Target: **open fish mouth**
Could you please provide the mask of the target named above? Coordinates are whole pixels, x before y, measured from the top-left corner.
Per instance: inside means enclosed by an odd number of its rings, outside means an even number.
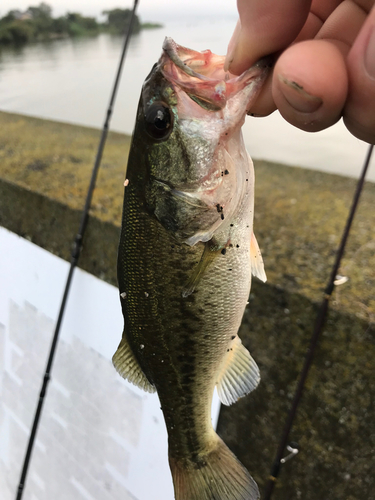
[[[166,37],[163,44],[163,54],[160,60],[161,71],[166,79],[176,84],[203,107],[214,111],[224,108],[230,98],[248,85],[251,80],[259,79],[263,74],[265,78],[273,64],[273,59],[269,57],[261,59],[253,66],[239,76],[234,75],[229,72],[224,71],[225,56],[216,55],[209,50],[198,52],[179,45],[170,37]]]

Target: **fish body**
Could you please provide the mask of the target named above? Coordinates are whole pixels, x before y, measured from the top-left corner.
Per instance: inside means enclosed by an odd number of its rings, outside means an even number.
[[[143,85],[128,163],[118,261],[118,281],[125,326],[121,343],[113,358],[114,366],[123,377],[150,392],[157,391],[168,431],[169,459],[177,500],[254,500],[258,498],[257,486],[249,474],[217,435],[211,424],[211,403],[215,385],[222,403],[230,404],[255,388],[259,381],[259,370],[237,335],[249,293],[252,273],[265,280],[261,256],[253,234],[254,186],[253,166],[244,146],[240,129],[245,117],[246,109],[256,97],[267,74],[267,65],[259,64],[239,77],[223,73],[223,58],[208,51],[200,53],[179,46],[167,38],[164,43],[162,55]]]

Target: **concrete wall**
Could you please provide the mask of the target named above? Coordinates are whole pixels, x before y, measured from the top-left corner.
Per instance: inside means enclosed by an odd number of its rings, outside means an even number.
[[[318,304],[322,296],[350,205],[356,183],[351,179],[259,161],[256,166],[255,232],[263,254],[268,280],[265,285],[254,281],[240,335],[261,368],[262,382],[255,392],[231,407],[221,409],[218,431],[263,488],[267,479],[312,331]],[[374,412],[375,380],[374,374],[375,262],[375,185],[366,183],[340,273],[348,277],[348,282],[335,290],[326,327],[320,343],[291,436],[302,447],[298,456],[283,466],[274,496],[275,500],[318,499],[375,500],[375,435]],[[94,156],[98,131],[0,113],[0,154],[1,168],[0,191],[0,225],[65,259],[69,259],[70,245],[76,230]],[[109,283],[115,284],[116,251],[120,220],[124,174],[129,138],[111,133],[99,178],[80,267]],[[24,303],[17,306],[21,316],[28,313]]]

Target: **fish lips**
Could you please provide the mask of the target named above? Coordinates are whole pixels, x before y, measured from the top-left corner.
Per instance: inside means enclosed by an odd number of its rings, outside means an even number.
[[[260,88],[273,66],[273,56],[263,58],[239,76],[224,71],[225,56],[221,56],[214,54],[209,50],[198,52],[179,45],[172,38],[166,37],[163,44],[163,52],[158,64],[160,71],[167,80],[176,85],[205,109],[213,111],[223,109],[231,98],[255,80]],[[255,92],[251,94],[252,98]]]
[[[255,82],[260,89],[271,70],[274,62],[273,55],[261,59],[250,68],[238,76],[224,71],[225,56],[216,55],[209,50],[198,52],[179,45],[171,37],[166,37],[163,44],[163,51],[159,61],[155,63],[143,86],[143,96],[144,108],[153,101],[156,95],[163,96],[172,94],[166,88],[176,87],[184,92],[205,110],[214,111],[224,109],[228,101],[246,87]],[[252,100],[257,92],[252,90],[250,97]],[[249,109],[249,103],[244,102],[243,106]]]

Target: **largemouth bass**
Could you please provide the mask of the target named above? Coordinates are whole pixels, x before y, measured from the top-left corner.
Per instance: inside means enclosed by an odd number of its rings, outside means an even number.
[[[222,403],[229,405],[253,390],[260,379],[257,365],[237,335],[249,294],[252,273],[265,281],[262,258],[253,232],[254,175],[252,162],[244,147],[241,130],[247,110],[258,94],[268,72],[267,62],[260,62],[237,78],[223,71],[224,58],[208,51],[196,52],[177,45],[173,40],[166,38],[161,57],[143,84],[128,163],[118,261],[118,281],[125,326],[122,339],[113,359],[117,371],[126,379],[147,391],[157,391],[168,431],[169,461],[177,500],[254,500],[259,497],[258,488],[247,471],[214,431],[211,422],[211,403],[215,385]]]

